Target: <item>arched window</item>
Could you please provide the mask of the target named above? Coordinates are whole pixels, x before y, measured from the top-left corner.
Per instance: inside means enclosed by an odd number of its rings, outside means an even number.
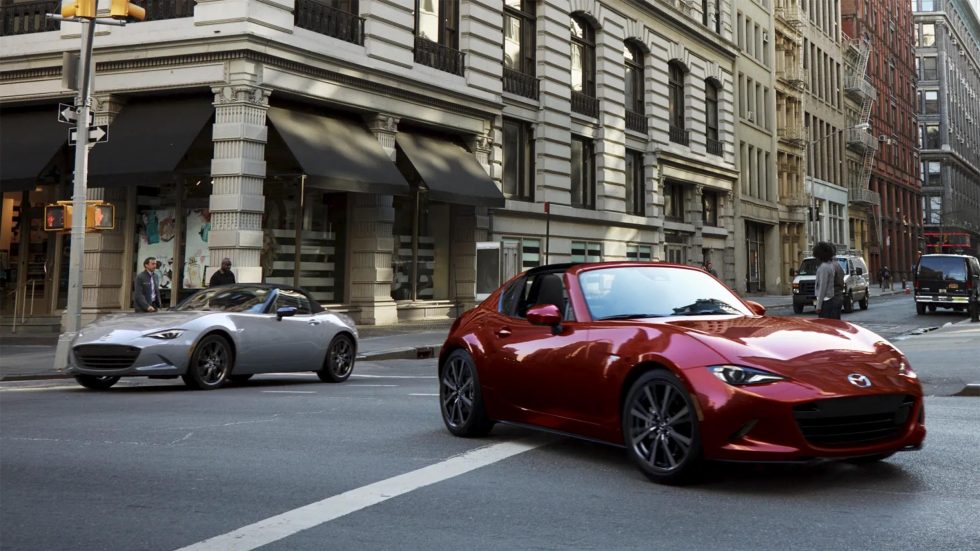
[[[590,23],[581,17],[572,15],[570,24],[571,36],[571,90],[591,97],[595,97],[595,43],[594,30]]]
[[[687,144],[687,133],[685,127],[685,109],[684,86],[685,72],[683,67],[680,63],[672,61],[668,65],[669,114],[670,140],[678,143]]]
[[[719,88],[714,80],[705,80],[705,87],[706,131],[706,145],[708,154],[721,155],[722,151],[721,143],[719,139],[719,121],[718,112]]]

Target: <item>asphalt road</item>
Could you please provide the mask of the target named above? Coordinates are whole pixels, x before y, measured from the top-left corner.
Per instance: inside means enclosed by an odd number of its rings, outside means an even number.
[[[4,549],[175,549],[206,542],[201,548],[309,550],[336,549],[869,549],[968,549],[980,542],[980,398],[927,398],[928,445],[921,451],[900,454],[877,465],[763,466],[713,465],[699,485],[679,489],[648,483],[617,448],[498,425],[489,439],[457,439],[446,433],[438,413],[434,360],[359,363],[350,382],[338,385],[318,383],[313,375],[263,375],[245,385],[211,392],[188,391],[177,381],[125,380],[104,394],[83,390],[66,381],[0,382],[0,546]]]
[[[842,314],[842,319],[865,327],[888,339],[910,334],[918,330],[938,327],[948,323],[955,323],[969,319],[966,313],[956,313],[949,309],[939,309],[934,313],[921,316],[916,315],[914,299],[912,295],[895,294],[871,298],[868,310],[861,311],[856,304],[854,312]],[[769,308],[766,314],[780,316],[803,317],[817,317],[812,308],[806,308],[802,314],[794,314],[790,306]]]

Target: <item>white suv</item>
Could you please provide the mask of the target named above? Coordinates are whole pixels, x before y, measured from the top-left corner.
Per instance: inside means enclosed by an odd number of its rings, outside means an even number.
[[[854,254],[835,255],[835,260],[839,263],[845,274],[845,287],[843,301],[843,311],[848,313],[853,312],[856,301],[863,311],[869,308],[869,292],[870,284],[866,263],[862,257]],[[793,300],[793,309],[795,313],[802,313],[805,306],[813,306],[815,302],[815,282],[816,270],[820,263],[815,257],[807,257],[802,262],[799,269],[794,275],[792,284]]]

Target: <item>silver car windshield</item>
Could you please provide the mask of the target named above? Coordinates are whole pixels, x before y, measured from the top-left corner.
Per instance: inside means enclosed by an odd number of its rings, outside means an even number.
[[[255,287],[236,288],[219,288],[202,291],[194,295],[179,305],[176,309],[180,311],[207,311],[240,312],[262,313],[271,289]]]
[[[642,267],[635,266],[607,268],[585,271],[579,275],[580,285],[593,319],[623,319],[653,317],[714,315],[751,315],[739,298],[709,275],[699,271],[658,266]]]

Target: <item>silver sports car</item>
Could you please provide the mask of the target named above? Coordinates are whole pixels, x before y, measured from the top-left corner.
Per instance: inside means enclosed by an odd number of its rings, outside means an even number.
[[[106,317],[85,327],[73,343],[67,370],[82,386],[92,389],[108,389],[123,376],[142,376],[166,378],[182,377],[187,386],[205,390],[219,388],[228,381],[243,382],[258,372],[313,371],[325,382],[343,382],[351,375],[357,347],[357,330],[352,320],[346,316],[325,310],[302,289],[262,284],[237,284],[206,289],[191,296],[174,309],[157,313],[124,314]]]

